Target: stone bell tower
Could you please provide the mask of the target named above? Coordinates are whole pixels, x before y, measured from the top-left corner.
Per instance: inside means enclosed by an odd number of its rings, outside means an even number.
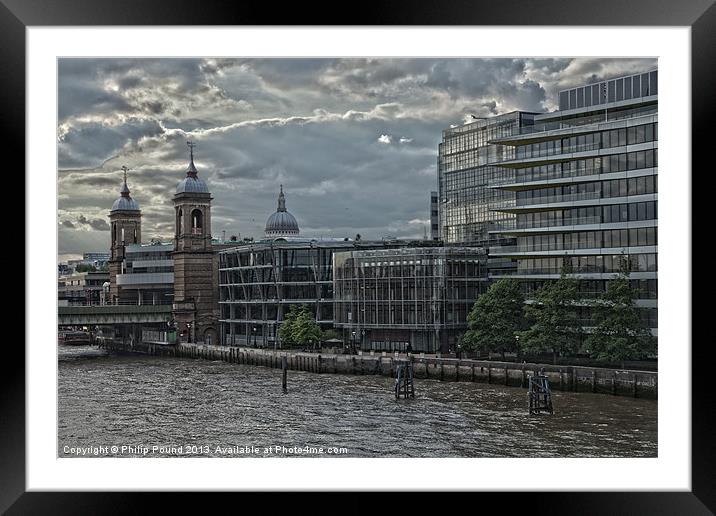
[[[187,142],[190,152],[190,159],[185,178],[178,183],[174,197],[175,216],[174,259],[174,318],[177,324],[177,331],[181,341],[202,342],[218,344],[217,328],[219,311],[218,304],[218,267],[212,247],[211,234],[211,195],[205,182],[199,178],[193,159],[194,142]]]
[[[127,173],[129,169],[125,166],[121,166],[124,173],[124,181],[120,191],[120,197],[115,200],[109,214],[111,242],[109,263],[110,283],[109,303],[114,304],[118,301],[120,296],[117,281],[117,275],[123,273],[126,245],[141,243],[141,212],[138,204],[130,195],[130,191],[127,184]]]

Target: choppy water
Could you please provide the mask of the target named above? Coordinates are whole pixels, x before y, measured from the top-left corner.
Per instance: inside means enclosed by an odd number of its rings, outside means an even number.
[[[247,456],[253,445],[255,457],[278,456],[328,456],[328,447],[346,449],[342,456],[363,457],[657,457],[657,401],[595,394],[553,392],[554,415],[527,416],[525,389],[492,385],[416,380],[416,399],[395,401],[391,378],[376,376],[353,376],[288,371],[288,394],[281,392],[281,370],[191,359],[112,355],[96,348],[59,346],[58,456],[186,457],[193,456],[228,457]]]

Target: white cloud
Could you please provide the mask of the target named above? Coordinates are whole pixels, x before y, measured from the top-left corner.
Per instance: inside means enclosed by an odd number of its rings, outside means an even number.
[[[391,144],[392,142],[392,136],[384,134],[381,134],[377,141],[380,143],[385,144]]]
[[[406,144],[411,143],[413,142],[413,138],[401,137],[399,141],[400,141],[401,144]]]

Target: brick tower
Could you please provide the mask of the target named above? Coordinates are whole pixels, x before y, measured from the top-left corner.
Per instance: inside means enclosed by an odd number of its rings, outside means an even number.
[[[201,341],[218,345],[217,327],[219,314],[218,303],[218,267],[212,247],[211,234],[211,195],[205,182],[199,178],[193,159],[194,142],[186,142],[190,150],[190,162],[184,179],[178,183],[174,197],[175,214],[174,265],[174,318],[177,324],[177,330],[181,340],[194,342]]]
[[[127,167],[123,165],[124,181],[120,191],[120,197],[114,202],[109,215],[111,240],[109,267],[110,279],[110,286],[109,303],[114,304],[119,300],[119,290],[117,284],[117,275],[121,274],[125,256],[125,245],[141,243],[141,212],[138,204],[130,195],[130,191],[127,184]]]

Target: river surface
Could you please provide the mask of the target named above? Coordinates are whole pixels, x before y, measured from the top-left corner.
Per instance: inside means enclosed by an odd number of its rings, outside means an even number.
[[[58,346],[58,457],[194,457],[344,456],[349,457],[657,457],[657,401],[587,393],[553,392],[554,415],[528,416],[526,389],[476,383],[460,383],[418,379],[415,383],[415,399],[395,401],[391,377],[323,374],[288,371],[288,394],[281,392],[281,370],[215,361],[165,357],[114,355],[98,348]]]

